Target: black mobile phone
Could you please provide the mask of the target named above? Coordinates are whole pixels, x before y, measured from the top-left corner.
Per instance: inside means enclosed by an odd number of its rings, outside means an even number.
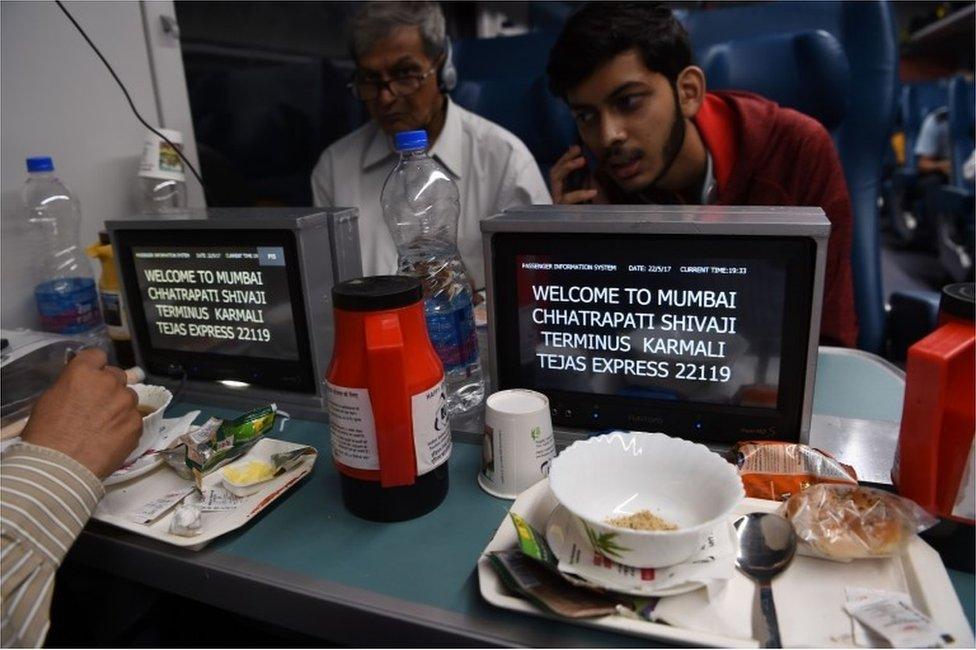
[[[585,165],[584,167],[572,171],[567,174],[564,183],[564,190],[566,193],[582,189],[589,170]]]
[[[577,135],[576,143],[580,148],[586,162],[584,166],[578,169],[571,171],[566,177],[564,183],[564,192],[569,192],[583,189],[587,177],[592,174],[595,167],[594,159],[592,155]]]

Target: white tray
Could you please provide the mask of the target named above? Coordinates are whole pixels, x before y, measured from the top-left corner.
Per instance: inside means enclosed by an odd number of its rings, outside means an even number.
[[[106,487],[106,494],[94,511],[92,518],[138,534],[192,550],[198,550],[217,537],[241,527],[262,511],[312,470],[317,454],[311,454],[304,457],[298,466],[264,484],[258,492],[243,498],[236,510],[224,512],[202,512],[203,529],[200,535],[188,538],[168,533],[173,513],[172,509],[150,525],[136,523],[128,517],[145,504],[170,492],[193,483],[181,478],[165,464],[137,479]],[[306,446],[265,437],[240,459],[260,457],[267,458],[274,454]],[[218,470],[203,478],[203,488],[212,487],[222,482]]]
[[[954,640],[949,647],[974,647],[973,634],[938,553],[920,539],[916,538],[911,541],[905,554],[898,558],[866,560],[843,563],[798,556],[786,571],[772,583],[783,642],[785,646],[854,647],[851,620],[842,608],[846,598],[845,587],[852,586],[908,592],[915,607],[932,618]],[[617,615],[588,619],[566,619],[554,617],[512,593],[504,586],[487,557],[488,552],[517,547],[517,534],[507,514],[477,563],[480,592],[485,599],[498,607],[600,629],[655,639],[659,641],[701,646],[758,647],[759,643],[751,634],[755,590],[751,581],[737,571],[721,598],[722,614],[709,611],[704,590],[660,600],[658,608],[671,599],[664,609],[689,611],[688,625],[682,627],[633,619]],[[518,496],[511,509],[541,531],[557,503],[544,479]],[[733,519],[747,512],[776,510],[779,503],[746,498],[733,515]],[[715,619],[725,619],[724,629],[715,632]]]

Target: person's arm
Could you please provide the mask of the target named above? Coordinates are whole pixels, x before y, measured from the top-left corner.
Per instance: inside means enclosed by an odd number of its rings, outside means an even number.
[[[4,645],[41,646],[49,626],[49,614],[55,572],[104,492],[100,480],[118,468],[137,444],[143,423],[137,408],[138,397],[127,385],[124,371],[106,365],[105,353],[91,348],[80,352],[66,367],[53,386],[38,399],[22,435],[22,443],[11,446],[0,460],[0,610],[0,640]]]
[[[333,184],[332,162],[328,151],[325,150],[314,168],[310,178],[313,197],[313,206],[318,207],[335,207]]]
[[[47,633],[55,572],[75,539],[79,535],[95,506],[104,494],[104,487],[91,471],[65,454],[46,447],[21,442],[8,449],[0,463],[0,571],[0,602],[2,606],[2,623],[0,629],[3,644],[39,648]]]
[[[918,156],[916,160],[918,172],[923,174],[930,173],[940,173],[949,176],[951,173],[951,162],[947,159],[941,159],[924,156]]]
[[[854,297],[853,274],[851,262],[853,230],[853,213],[847,186],[839,156],[828,133],[818,123],[800,148],[808,166],[804,166],[802,178],[798,178],[800,187],[806,188],[798,205],[821,206],[831,223],[826,263],[820,337],[821,343],[856,348],[858,329]]]
[[[501,172],[494,203],[490,212],[495,213],[502,212],[510,208],[538,204],[547,205],[552,203],[549,192],[535,159],[523,143],[519,142],[512,146],[503,160],[504,164]]]
[[[922,174],[933,173],[941,173],[949,177],[951,171],[951,163],[940,149],[939,142],[939,137],[940,125],[937,112],[932,112],[924,119],[918,134],[915,145],[916,165],[918,172]]]

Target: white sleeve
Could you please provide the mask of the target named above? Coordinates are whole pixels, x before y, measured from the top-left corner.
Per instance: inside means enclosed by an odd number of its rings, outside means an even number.
[[[513,148],[512,157],[507,168],[500,197],[499,211],[514,207],[537,204],[547,205],[552,203],[551,195],[541,173],[538,165],[527,148],[522,144]]]
[[[311,185],[313,197],[313,206],[318,207],[335,207],[334,194],[334,186],[333,167],[331,157],[327,149],[322,154],[311,175]]]
[[[916,156],[937,157],[939,152],[938,139],[938,126],[936,122],[936,116],[933,111],[924,119],[917,136],[914,152]]]

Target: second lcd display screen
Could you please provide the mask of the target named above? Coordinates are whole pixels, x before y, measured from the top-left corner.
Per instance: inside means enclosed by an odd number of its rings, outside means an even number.
[[[505,267],[495,281],[514,280],[514,287],[503,291],[506,303],[517,305],[511,328],[499,327],[502,350],[507,350],[502,370],[504,384],[527,386],[544,391],[776,410],[780,400],[784,359],[784,336],[791,307],[788,285],[791,268],[809,252],[798,242],[752,241],[747,239],[707,240],[676,237],[614,238],[541,238],[523,237],[508,244],[494,262]]]
[[[297,360],[299,356],[284,248],[276,246],[135,246],[132,250],[133,262],[142,301],[149,338],[154,348],[191,352],[287,360]]]

